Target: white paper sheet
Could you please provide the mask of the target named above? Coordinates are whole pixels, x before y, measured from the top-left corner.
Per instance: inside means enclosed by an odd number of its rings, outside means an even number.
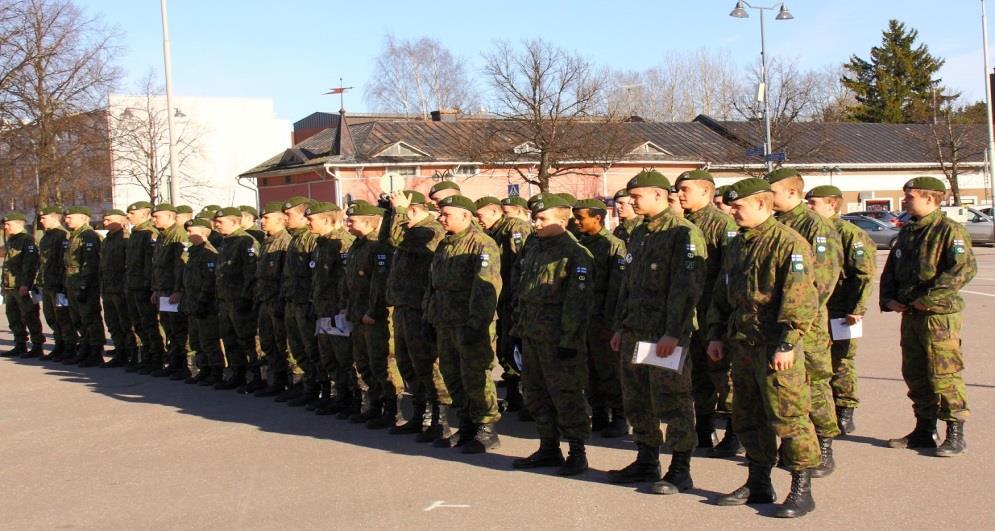
[[[671,355],[665,358],[657,356],[656,351],[656,343],[652,342],[637,342],[633,355],[632,362],[636,364],[650,365],[661,368],[681,373],[684,367],[685,355],[682,347],[676,347]]]
[[[43,296],[41,292],[36,290],[32,290],[30,293],[32,299],[35,304],[41,304],[43,299]]]
[[[179,303],[174,304],[170,302],[170,297],[159,297],[159,311],[164,312],[175,313],[179,311]]]
[[[319,318],[316,323],[316,328],[315,335],[322,334],[340,336],[346,337],[350,336],[352,330],[352,326],[343,314],[338,314],[333,318],[331,317]]]
[[[56,307],[68,307],[69,305],[68,297],[63,293],[56,293]]]
[[[862,328],[863,320],[859,321],[853,325],[849,325],[846,318],[838,318],[836,319],[830,319],[831,336],[833,340],[843,340],[854,339],[862,337]]]

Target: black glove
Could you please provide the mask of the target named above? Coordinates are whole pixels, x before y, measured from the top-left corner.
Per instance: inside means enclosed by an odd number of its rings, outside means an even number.
[[[88,299],[88,288],[84,286],[80,286],[77,291],[77,300],[80,302],[86,302]]]
[[[426,321],[422,321],[421,326],[421,334],[424,339],[429,342],[433,344],[437,342],[437,336],[435,328],[432,324]]]
[[[576,357],[578,353],[577,349],[568,348],[562,347],[557,347],[556,358],[564,361],[572,359]]]
[[[462,342],[468,344],[476,344],[484,340],[486,335],[485,332],[468,326],[463,326],[461,329]]]
[[[285,310],[286,304],[283,299],[277,299],[274,305],[273,313],[275,317],[279,319],[283,319],[285,315]]]
[[[314,306],[311,302],[307,304],[305,312],[305,316],[308,321],[312,321],[317,322],[317,317]]]
[[[239,298],[236,303],[236,310],[240,313],[244,313],[248,314],[252,312],[253,306],[253,300],[250,298]]]

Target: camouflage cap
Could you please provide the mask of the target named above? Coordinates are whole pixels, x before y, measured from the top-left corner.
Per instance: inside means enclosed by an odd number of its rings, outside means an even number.
[[[14,221],[27,221],[26,215],[24,213],[17,211],[13,211],[7,213],[3,218],[3,222]]]
[[[476,212],[477,208],[474,202],[470,199],[462,195],[448,196],[437,203],[440,210],[444,207],[455,207],[464,209],[472,213]]]
[[[553,208],[572,208],[573,204],[558,194],[545,194],[544,197],[534,203],[531,208],[532,215],[534,215]]]
[[[153,209],[152,203],[145,201],[138,201],[129,205],[126,210],[129,212],[142,209]]]
[[[637,188],[654,187],[669,190],[671,186],[670,181],[661,173],[655,170],[650,169],[641,171],[628,182],[626,186],[627,191]]]
[[[193,210],[191,206],[185,205],[180,205],[175,208],[176,213],[181,214],[192,214]]]
[[[480,198],[475,201],[475,206],[477,210],[490,205],[501,206],[501,201],[497,197],[491,196],[485,196]]]
[[[71,206],[65,210],[65,214],[68,215],[73,214],[84,215],[88,217],[93,217],[92,211],[89,207],[83,206]]]
[[[212,223],[207,219],[199,217],[188,221],[184,223],[184,228],[189,229],[192,227],[198,227],[210,229],[214,229]]]
[[[785,179],[793,177],[803,177],[795,168],[781,167],[767,174],[766,179],[770,184],[772,184]]]
[[[241,211],[236,207],[227,207],[217,210],[214,214],[214,219],[218,219],[224,217],[241,217]]]
[[[305,213],[306,216],[331,212],[337,212],[341,211],[341,208],[333,202],[317,202],[309,206]]]
[[[153,213],[167,211],[175,213],[177,212],[176,207],[169,203],[161,203],[154,206],[153,209]]]
[[[613,195],[613,200],[617,200],[622,197],[629,197],[629,193],[627,189],[623,188],[615,192],[614,197]]]
[[[723,200],[727,205],[735,201],[758,193],[770,191],[770,183],[763,179],[757,178],[746,178],[729,185],[723,196]]]
[[[523,208],[528,209],[528,202],[526,199],[519,196],[511,196],[501,200],[501,206],[517,206]]]
[[[432,186],[429,192],[429,197],[440,191],[449,189],[450,190],[454,190],[461,193],[461,189],[458,184],[452,181],[444,180],[437,183]]]
[[[603,201],[596,199],[587,199],[579,200],[576,204],[572,205],[574,210],[581,209],[596,209],[607,210],[607,205]]]
[[[249,214],[254,217],[258,217],[258,210],[254,207],[250,205],[241,205],[237,208],[244,214]]]
[[[807,199],[814,198],[837,197],[842,197],[842,192],[838,187],[831,185],[820,185],[809,190],[805,197]]]
[[[48,206],[39,210],[39,216],[54,214],[63,214],[63,209],[58,206]]]
[[[311,202],[309,198],[301,196],[294,196],[284,201],[282,208],[284,210],[288,210],[298,206],[308,204]]]
[[[350,205],[346,212],[348,216],[384,216],[385,210],[374,205],[358,203],[355,203]]]
[[[902,189],[909,189],[924,190],[942,192],[946,192],[945,184],[938,178],[927,176],[921,176],[912,179],[905,183]]]
[[[428,202],[424,194],[416,190],[404,190],[404,194],[409,198],[411,204],[422,205]]]
[[[263,215],[274,213],[283,213],[283,203],[278,201],[274,202],[269,202],[264,205],[263,211]]]
[[[104,217],[113,216],[126,216],[126,213],[118,209],[112,209],[105,211],[103,215]]]
[[[675,187],[684,181],[697,180],[707,181],[714,184],[714,178],[707,170],[698,169],[681,173],[674,182]]]

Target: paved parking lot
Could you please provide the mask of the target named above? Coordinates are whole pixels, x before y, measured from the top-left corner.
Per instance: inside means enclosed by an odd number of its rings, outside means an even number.
[[[971,420],[967,425],[968,455],[946,460],[884,447],[884,440],[907,433],[914,423],[900,372],[897,315],[869,312],[858,360],[863,404],[856,415],[857,433],[836,443],[837,473],[814,482],[817,511],[794,524],[769,518],[773,506],[722,508],[710,504],[716,494],[734,490],[747,476],[742,462],[695,459],[691,465],[697,488],[687,494],[665,497],[650,495],[641,487],[608,485],[604,471],[626,465],[635,456],[632,442],[594,438],[588,453],[593,470],[569,480],[551,474],[509,470],[511,459],[530,453],[537,445],[533,426],[509,418],[497,425],[504,445],[491,455],[468,456],[415,443],[410,436],[392,436],[265,400],[134,375],[115,369],[87,369],[0,358],[0,524],[4,529],[49,528],[442,528],[601,528],[817,526],[824,529],[861,528],[985,528],[995,522],[995,362],[990,350],[995,341],[995,249],[979,249],[979,274],[963,293],[968,304],[963,335]],[[778,469],[774,481],[780,498],[786,494],[790,476]],[[10,335],[0,322],[0,348],[10,348]]]

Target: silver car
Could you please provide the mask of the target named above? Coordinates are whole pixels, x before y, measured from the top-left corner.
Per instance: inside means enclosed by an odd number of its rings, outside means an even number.
[[[968,207],[968,219],[964,224],[971,238],[972,244],[977,245],[992,245],[995,241],[995,234],[992,233],[995,226],[991,217],[974,208]]]
[[[877,249],[891,249],[894,245],[900,232],[889,224],[873,218],[859,215],[845,215],[841,218],[855,224],[867,233],[871,239],[875,242]]]

